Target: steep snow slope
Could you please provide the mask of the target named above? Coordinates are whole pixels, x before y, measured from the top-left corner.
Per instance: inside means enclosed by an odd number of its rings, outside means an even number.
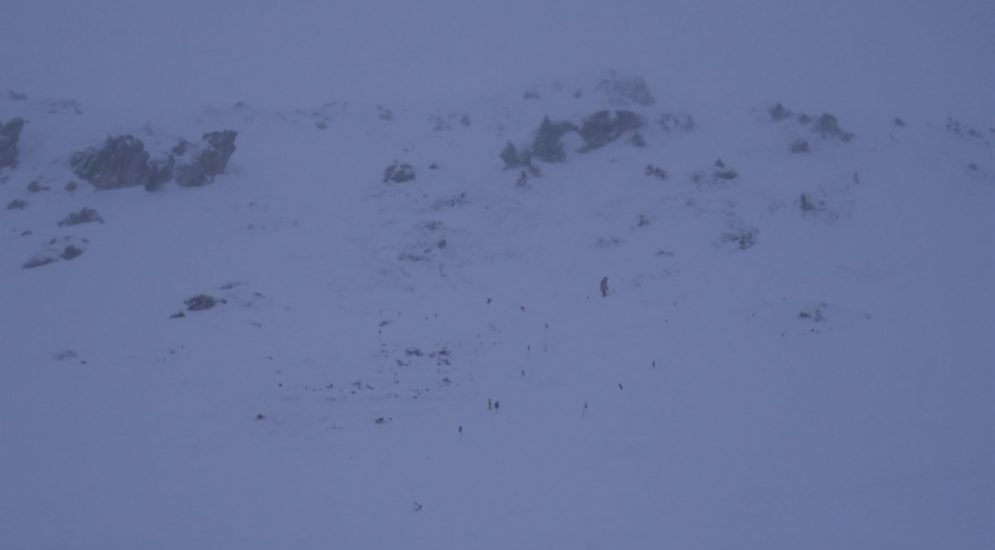
[[[978,134],[914,113],[836,114],[852,141],[821,137],[795,118],[773,121],[768,103],[747,108],[660,96],[654,105],[617,105],[594,78],[534,85],[527,94],[443,106],[336,103],[298,111],[275,111],[243,105],[128,118],[37,100],[0,99],[0,119],[26,117],[19,167],[1,174],[0,207],[21,198],[27,207],[0,211],[0,547],[11,548],[988,548],[995,541],[992,396],[995,330],[995,168],[990,121],[966,121]],[[134,133],[154,151],[223,127],[240,132],[228,171],[206,188],[96,191],[69,171],[70,154],[118,133]],[[498,155],[507,142],[526,147],[544,117],[578,124],[593,111],[630,108],[644,119],[642,148],[628,142],[634,132],[589,153],[573,132],[564,137],[566,162],[537,164],[539,175],[505,167]],[[414,166],[415,181],[385,184],[383,170],[394,160]],[[225,302],[172,319],[187,299],[202,292]],[[81,256],[26,270],[30,257],[57,256],[70,243],[84,251]],[[85,207],[95,209],[104,222],[62,227],[56,222]],[[677,128],[657,122],[665,112],[693,116],[693,129]],[[819,116],[820,105],[786,105]],[[809,143],[807,154],[790,151],[799,139]]]

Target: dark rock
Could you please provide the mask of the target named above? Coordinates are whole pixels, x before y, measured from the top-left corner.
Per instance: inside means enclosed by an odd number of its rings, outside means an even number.
[[[536,131],[531,150],[534,155],[544,162],[562,162],[566,157],[561,139],[563,135],[571,131],[576,131],[577,127],[573,124],[569,122],[554,122],[547,116],[543,120],[538,130]]]
[[[403,183],[417,179],[416,178],[415,170],[410,164],[394,161],[384,170],[383,183]]]
[[[721,159],[717,159],[714,164],[715,168],[713,171],[713,175],[715,179],[730,180],[737,178],[738,174],[736,170],[726,166],[726,165]]]
[[[219,301],[213,297],[205,294],[201,294],[192,297],[184,301],[188,311],[200,311],[210,309],[216,306]]]
[[[195,145],[185,139],[181,139],[178,143],[171,148],[171,153],[176,156],[182,156],[186,154]]]
[[[76,175],[100,189],[115,189],[148,184],[152,179],[152,172],[149,166],[149,156],[142,141],[131,135],[109,137],[101,148],[91,148],[73,155],[70,161],[70,165]]]
[[[58,223],[59,226],[72,226],[87,223],[99,222],[103,224],[103,220],[95,209],[83,208],[78,212],[74,212],[69,214]]]
[[[965,136],[973,138],[985,138],[981,132],[967,124],[956,120],[949,116],[946,125],[946,129],[949,133],[960,136]]]
[[[73,245],[70,245],[65,247],[63,251],[60,255],[61,258],[65,260],[71,260],[76,258],[83,254],[84,250],[77,247]]]
[[[811,129],[812,132],[817,134],[824,139],[837,139],[845,143],[849,142],[855,135],[844,131],[839,126],[837,118],[831,114],[825,113],[816,119]]]
[[[172,155],[164,159],[151,160],[148,164],[148,177],[144,186],[147,191],[153,192],[160,189],[173,178],[175,165],[176,164],[175,157]]]
[[[505,162],[505,170],[522,167],[531,166],[532,158],[531,152],[527,151],[521,151],[520,153],[513,143],[509,141],[501,152],[500,157]]]
[[[0,169],[7,167],[13,168],[16,167],[18,159],[18,151],[17,147],[25,122],[24,118],[16,117],[5,123],[0,123]]]
[[[723,242],[729,242],[736,243],[740,250],[745,250],[750,248],[756,244],[756,241],[759,230],[754,227],[745,227],[747,228],[742,228],[737,231],[724,234],[722,238]]]
[[[7,93],[8,98],[13,101],[24,101],[28,99],[27,94],[15,91],[16,90],[8,90]]]
[[[22,210],[29,206],[27,202],[21,199],[15,199],[8,203],[6,209],[9,210]]]
[[[75,154],[71,159],[70,164],[75,174],[100,189],[115,189],[134,186],[145,186],[147,190],[154,191],[173,179],[182,187],[201,186],[211,182],[215,176],[224,172],[230,157],[234,152],[237,133],[231,130],[203,134],[201,144],[194,145],[182,139],[165,158],[151,159],[142,141],[131,135],[109,137],[102,147],[89,149]]]
[[[532,155],[525,151],[519,153],[515,144],[509,141],[501,151],[501,158],[504,162],[504,169],[509,170],[513,168],[518,168],[523,166],[527,166],[532,163]]]
[[[202,137],[203,146],[194,155],[193,159],[188,163],[178,164],[175,170],[175,179],[177,184],[184,187],[202,186],[212,182],[215,176],[224,173],[229,160],[236,149],[235,143],[237,132],[229,130],[206,133]]]
[[[668,176],[668,172],[662,168],[656,166],[648,163],[644,171],[644,175],[648,177],[654,177],[661,180],[665,180]]]
[[[657,123],[665,132],[691,132],[695,127],[695,123],[693,119],[690,115],[678,113],[664,113],[657,118]]]
[[[75,192],[78,188],[78,184],[73,181],[69,181],[64,187],[65,191],[70,192],[70,193]]]
[[[608,99],[611,104],[618,106],[627,106],[631,105],[648,106],[655,104],[655,100],[644,79],[640,77],[617,77],[613,74],[601,80],[596,87],[596,91],[600,92]]]
[[[895,117],[893,121],[894,125],[898,127],[905,127],[906,125],[905,121],[901,118],[899,117]]]
[[[799,206],[803,216],[820,214],[827,211],[827,203],[825,200],[814,197],[808,193],[801,193],[799,200]],[[834,219],[839,217],[834,213],[829,212],[829,216]]]
[[[26,186],[26,190],[30,193],[38,193],[48,191],[51,189],[47,186],[42,184],[37,180],[34,180]]]
[[[798,139],[793,142],[790,146],[790,151],[793,153],[808,153],[810,150],[809,143],[804,140]]]
[[[31,269],[53,263],[57,261],[56,259],[51,257],[46,256],[44,257],[35,257],[31,258],[22,264],[22,269]]]
[[[715,178],[726,180],[732,180],[737,178],[738,174],[736,170],[729,168],[724,169],[716,170],[715,169],[714,174]]]
[[[445,131],[452,130],[454,124],[459,124],[465,127],[471,126],[471,120],[467,114],[454,113],[450,113],[446,115],[433,115],[429,117],[429,120],[435,124],[433,130],[436,131]]]
[[[579,130],[581,136],[585,143],[584,151],[590,151],[601,147],[616,140],[628,131],[639,129],[642,125],[642,121],[636,113],[626,110],[618,110],[612,111],[604,110],[595,113],[585,118]]]
[[[179,311],[179,312],[174,313],[169,316],[169,319],[175,319],[182,318],[186,317],[186,315],[183,311]]]
[[[810,123],[815,119],[809,115],[802,113],[797,116],[797,120],[799,124],[806,125]]]
[[[802,193],[800,196],[800,208],[803,213],[812,211],[816,210],[816,206],[814,202],[810,199],[807,193]]]
[[[522,170],[516,183],[516,187],[520,188],[524,188],[528,186],[529,178],[528,171]]]
[[[772,107],[768,109],[770,116],[773,121],[778,122],[793,117],[794,113],[787,109],[779,102]]]
[[[642,134],[637,132],[632,135],[628,141],[628,143],[636,147],[642,148],[647,146],[646,141]]]

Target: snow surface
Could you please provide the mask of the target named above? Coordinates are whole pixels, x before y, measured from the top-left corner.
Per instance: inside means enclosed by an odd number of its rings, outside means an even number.
[[[303,109],[228,102],[200,108],[155,103],[136,116],[139,94],[122,96],[123,109],[54,102],[32,90],[24,101],[0,92],[0,120],[26,117],[19,168],[0,173],[0,208],[20,198],[28,207],[0,212],[0,549],[627,548],[989,549],[995,547],[995,119],[977,115],[993,96],[989,71],[968,84],[936,84],[895,108],[806,91],[805,85],[765,97],[728,90],[684,95],[668,88],[666,72],[646,74],[657,104],[631,108],[645,118],[645,148],[618,141],[586,154],[569,145],[566,162],[546,164],[524,184],[497,157],[506,143],[527,144],[544,116],[576,122],[609,104],[596,85],[607,73],[566,69],[564,78],[542,77],[489,94],[432,100],[425,92],[387,102],[375,92]],[[156,152],[209,131],[231,128],[240,133],[228,171],[207,187],[97,191],[71,174],[69,156],[112,135],[132,132]],[[795,112],[836,114],[851,143],[819,138],[793,119],[774,123],[767,110],[779,99]],[[385,185],[382,171],[394,160],[414,165],[416,181]],[[696,123],[690,132],[666,131],[653,121],[662,113],[688,113]],[[25,270],[29,257],[56,256],[70,242],[85,251],[79,257]],[[213,308],[170,319],[197,293],[225,300]],[[59,227],[58,220],[87,206],[105,222]],[[947,114],[977,130],[978,137],[949,131]],[[731,181],[711,177],[717,158],[739,175]],[[12,67],[29,81],[27,52]],[[809,141],[809,153],[789,152],[797,138]],[[647,164],[666,169],[666,179],[645,175]],[[908,3],[913,11],[933,13],[930,3]],[[967,32],[963,45],[989,41]],[[956,13],[985,13],[982,2]],[[803,192],[816,208],[802,210]],[[34,180],[49,190],[28,192]]]

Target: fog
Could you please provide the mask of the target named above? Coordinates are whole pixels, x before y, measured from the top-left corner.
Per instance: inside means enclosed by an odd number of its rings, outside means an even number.
[[[771,97],[828,108],[916,110],[936,115],[986,116],[995,108],[995,3],[985,0],[847,0],[828,2],[773,0],[757,3],[728,0],[620,0],[608,2],[436,0],[421,2],[390,0],[359,2],[300,0],[290,2],[177,0],[168,2],[109,0],[5,0],[0,19],[0,47],[5,62],[0,86],[46,97],[71,97],[91,106],[142,107],[240,101],[275,107],[294,107],[357,97],[388,101],[440,101],[518,89],[531,80],[609,68],[643,74],[663,93],[718,102],[742,101],[745,105]]]

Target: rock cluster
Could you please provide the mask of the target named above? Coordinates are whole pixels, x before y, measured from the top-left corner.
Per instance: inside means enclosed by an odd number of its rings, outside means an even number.
[[[804,126],[810,125],[810,131],[825,140],[837,140],[847,144],[854,138],[854,134],[843,130],[839,125],[837,117],[829,113],[824,113],[817,118],[803,113],[795,113],[784,107],[780,102],[767,109],[773,122],[780,122],[790,119],[794,119],[800,124]],[[803,150],[798,150],[793,144],[791,152],[807,152],[808,147],[806,143]]]
[[[546,115],[535,133],[531,145],[521,148],[509,141],[505,146],[499,156],[505,162],[505,169],[531,167],[534,159],[549,163],[562,162],[567,158],[562,138],[567,134],[573,132],[579,135],[584,144],[579,151],[583,153],[598,149],[619,139],[626,134],[633,132],[634,144],[645,143],[641,136],[636,136],[634,132],[643,126],[642,117],[631,110],[601,110],[585,117],[579,125],[566,121],[554,121]]]
[[[114,189],[137,186],[143,186],[152,192],[172,180],[185,188],[209,184],[215,176],[223,173],[231,156],[235,151],[236,132],[231,130],[204,133],[200,143],[195,144],[182,140],[164,158],[151,159],[142,141],[131,135],[109,137],[102,147],[89,149],[74,154],[69,163],[76,175],[100,189]]]

